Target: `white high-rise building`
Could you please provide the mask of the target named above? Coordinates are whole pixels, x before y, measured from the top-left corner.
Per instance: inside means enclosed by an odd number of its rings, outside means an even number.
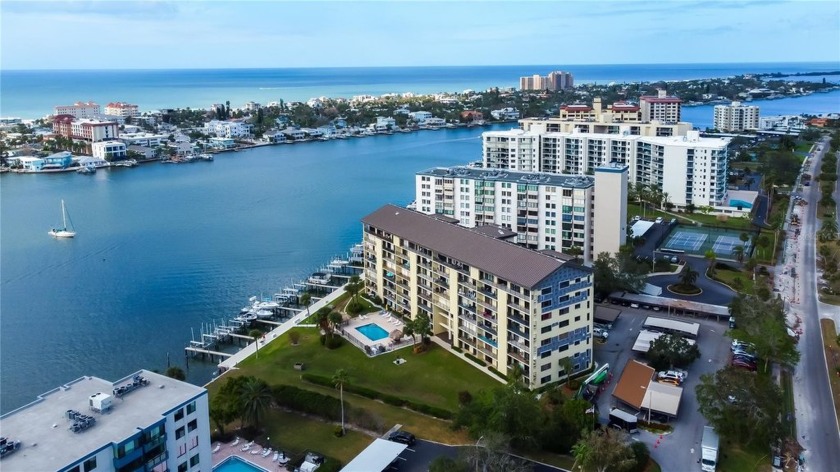
[[[487,132],[483,134],[484,145],[483,167],[489,169],[503,169],[584,175],[595,172],[595,168],[615,163],[629,166],[629,181],[637,185],[655,186],[668,193],[668,201],[681,208],[687,205],[721,207],[728,206],[726,194],[729,138],[701,138],[697,131],[688,131],[685,136],[656,137],[625,134],[547,132],[511,130]],[[511,151],[512,144],[519,145]],[[520,152],[523,147],[529,152]]]
[[[139,117],[139,105],[122,102],[111,102],[106,105],[105,110],[105,115],[114,116],[125,118],[130,117],[134,118]]]
[[[657,121],[670,124],[680,122],[681,116],[681,99],[671,96],[667,96],[666,90],[658,90],[657,96],[640,96],[640,104],[642,121],[645,122]]]
[[[716,105],[714,108],[714,128],[720,131],[727,132],[739,132],[749,130],[755,130],[759,129],[759,107],[754,105],[743,105],[741,102],[735,101],[728,105]]]
[[[206,389],[159,374],[143,370],[115,382],[86,376],[41,395],[34,402],[0,416],[0,430],[7,441],[20,441],[20,449],[2,459],[2,469],[12,471],[114,472],[142,470],[160,472],[211,472],[212,466],[208,398]]]
[[[599,253],[606,252],[614,255],[626,241],[627,233],[627,221],[628,166],[619,164],[614,164],[595,168],[595,186],[593,202],[593,233],[591,258],[596,260]]]
[[[101,107],[97,103],[90,101],[92,102],[76,102],[75,104],[67,106],[57,106],[53,109],[56,116],[63,115],[71,115],[76,118],[94,118],[101,114]]]

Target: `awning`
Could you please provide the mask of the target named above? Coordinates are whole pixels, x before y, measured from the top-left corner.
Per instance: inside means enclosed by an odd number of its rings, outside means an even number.
[[[403,444],[390,441],[383,439],[375,439],[375,441],[359,454],[346,466],[340,471],[345,472],[380,472],[389,466],[407,446]]]

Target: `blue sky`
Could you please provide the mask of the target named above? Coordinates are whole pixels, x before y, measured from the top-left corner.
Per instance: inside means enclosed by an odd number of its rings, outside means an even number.
[[[838,61],[840,67],[840,1],[591,1],[349,2],[97,1],[60,2],[0,1],[0,65],[5,69],[61,69],[311,67],[463,65],[594,64]]]

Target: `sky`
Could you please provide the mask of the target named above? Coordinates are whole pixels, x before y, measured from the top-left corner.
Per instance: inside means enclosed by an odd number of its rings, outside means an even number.
[[[1,1],[0,6],[0,66],[4,69],[135,69],[415,66],[567,64],[637,64],[837,61],[840,69],[840,1],[794,1],[764,0],[698,1],[684,0],[634,1],[399,1],[235,1]]]

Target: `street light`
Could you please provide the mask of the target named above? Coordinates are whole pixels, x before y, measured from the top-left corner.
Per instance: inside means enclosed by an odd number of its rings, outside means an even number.
[[[476,462],[476,466],[475,468],[476,472],[478,472],[479,468],[480,457],[478,451],[480,441],[484,439],[484,436],[481,436],[476,442],[475,446],[476,450],[476,454],[475,456]]]

